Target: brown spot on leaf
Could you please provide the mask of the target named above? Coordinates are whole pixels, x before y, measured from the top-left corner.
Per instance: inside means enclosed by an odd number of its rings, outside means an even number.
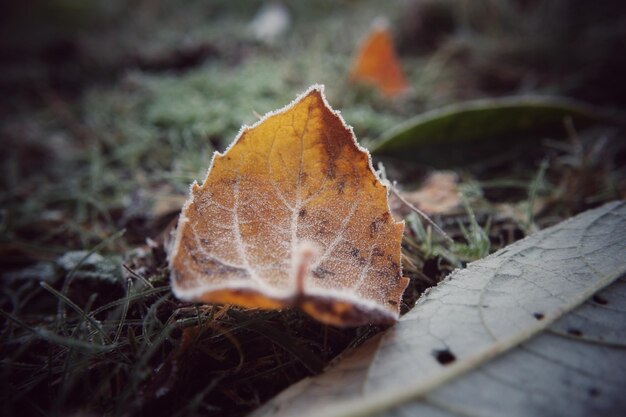
[[[370,232],[370,237],[374,237],[376,234],[382,230],[384,224],[388,223],[391,217],[389,213],[383,213],[383,214],[374,219],[370,224],[369,228]]]
[[[344,180],[341,180],[337,182],[337,188],[338,194],[343,194],[344,190],[346,184]]]
[[[318,267],[312,271],[312,275],[316,278],[321,279],[327,278],[326,277],[335,275],[335,273],[327,269],[320,267]]]

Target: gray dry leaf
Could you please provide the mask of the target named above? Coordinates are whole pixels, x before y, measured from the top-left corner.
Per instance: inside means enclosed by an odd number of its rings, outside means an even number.
[[[66,253],[57,259],[56,263],[66,274],[75,269],[73,276],[79,279],[91,279],[116,283],[122,282],[122,273],[121,260],[114,256],[109,257],[105,257],[97,253],[89,253],[88,251],[81,250],[77,251],[71,251]]]
[[[427,292],[394,328],[344,356],[320,376],[307,379],[289,388],[256,412],[253,416],[345,416],[368,415],[403,416],[551,416],[626,415],[626,398],[623,394],[626,383],[626,280],[618,278],[626,273],[626,202],[614,202],[582,214],[507,247],[452,274],[436,287]]]

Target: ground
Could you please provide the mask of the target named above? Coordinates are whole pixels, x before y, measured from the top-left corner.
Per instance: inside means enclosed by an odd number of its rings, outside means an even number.
[[[260,39],[250,24],[265,2],[81,1],[59,1],[0,5],[0,134],[2,138],[0,237],[2,335],[1,356],[2,413],[8,415],[102,414],[107,415],[244,415],[291,383],[321,370],[334,356],[382,330],[374,325],[344,330],[317,323],[297,311],[248,311],[229,306],[207,306],[179,302],[171,293],[164,245],[194,179],[203,180],[214,150],[224,150],[243,124],[251,124],[261,115],[284,106],[313,83],[325,84],[329,103],[340,111],[362,144],[373,149],[389,130],[426,111],[475,99],[528,94],[567,97],[609,116],[588,126],[567,119],[548,135],[537,132],[513,159],[501,148],[487,159],[408,162],[384,157],[387,175],[401,192],[414,190],[435,170],[448,169],[463,197],[455,207],[432,216],[456,242],[449,244],[394,198],[397,214],[408,217],[403,247],[403,269],[412,280],[402,306],[405,312],[422,291],[450,271],[530,233],[586,209],[626,196],[624,132],[625,54],[624,6],[618,1],[606,1],[590,10],[582,1],[414,1],[393,3],[340,1],[295,2],[287,5],[288,28],[274,39]],[[370,87],[351,83],[348,75],[360,41],[380,15],[387,19],[410,90],[398,99],[388,99]],[[469,145],[481,147],[480,134]]]

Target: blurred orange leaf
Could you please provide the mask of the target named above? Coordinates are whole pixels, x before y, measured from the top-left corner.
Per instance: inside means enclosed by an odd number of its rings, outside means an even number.
[[[429,176],[418,190],[411,192],[404,193],[404,198],[426,214],[433,215],[448,213],[461,205],[461,196],[458,187],[458,177],[454,172],[446,171],[436,171]]]
[[[350,81],[361,83],[372,86],[388,97],[394,97],[399,95],[407,90],[408,84],[404,76],[395,52],[392,37],[386,25],[376,24],[361,45],[351,70],[350,77]]]
[[[269,114],[252,127],[244,127],[237,138],[224,154],[216,153],[207,177],[202,185],[194,183],[180,218],[170,258],[173,291],[180,299],[216,303],[229,303],[252,308],[278,309],[297,305],[317,320],[332,325],[349,326],[370,323],[391,323],[398,319],[401,296],[408,282],[401,274],[400,251],[403,223],[394,221],[388,207],[387,190],[374,173],[368,152],[358,145],[351,129],[327,103],[321,86],[313,86],[292,104],[277,112]]]

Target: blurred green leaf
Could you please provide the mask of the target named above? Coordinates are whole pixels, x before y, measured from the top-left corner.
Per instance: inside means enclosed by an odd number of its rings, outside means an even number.
[[[598,110],[581,103],[559,98],[537,97],[510,97],[506,98],[484,99],[462,103],[427,112],[411,119],[382,135],[379,141],[372,151],[375,155],[394,157],[435,166],[466,165],[486,157],[512,151],[516,145],[525,147],[549,135],[561,135],[565,133],[564,120],[571,118],[575,127],[582,128],[601,122],[606,122],[608,118]]]

